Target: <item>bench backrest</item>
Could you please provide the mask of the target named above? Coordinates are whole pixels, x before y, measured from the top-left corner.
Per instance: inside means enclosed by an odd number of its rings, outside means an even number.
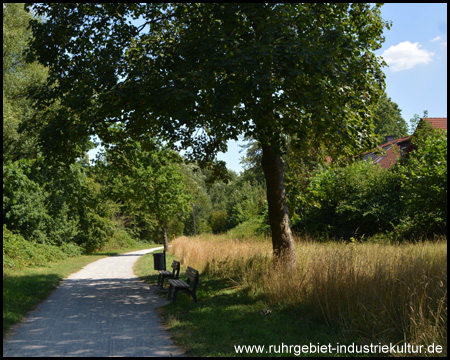
[[[187,283],[191,284],[191,280],[193,282],[192,285],[192,289],[194,292],[196,288],[198,283],[199,277],[199,272],[195,269],[192,268],[188,266],[186,271]]]
[[[172,272],[175,279],[178,279],[179,277],[180,267],[180,263],[179,261],[173,260],[173,262],[171,266],[173,270]]]

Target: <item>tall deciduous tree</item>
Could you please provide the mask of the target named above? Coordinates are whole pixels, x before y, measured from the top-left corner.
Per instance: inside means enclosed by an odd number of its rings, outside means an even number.
[[[401,111],[396,103],[389,98],[386,93],[383,93],[379,101],[374,113],[374,118],[375,132],[379,137],[379,142],[384,142],[386,136],[393,136],[397,139],[408,135],[408,129],[406,121],[401,117]]]
[[[36,14],[46,16],[47,22],[32,24],[34,37],[30,59],[38,59],[50,68],[49,85],[39,93],[43,104],[50,99],[61,99],[64,111],[54,118],[47,135],[55,134],[47,145],[58,144],[95,133],[105,141],[109,141],[107,128],[116,121],[125,122],[127,136],[137,137],[143,133],[158,134],[171,143],[191,149],[190,156],[212,162],[217,152],[226,150],[228,140],[243,134],[259,141],[263,150],[262,163],[267,185],[267,194],[275,260],[291,266],[295,265],[295,251],[290,227],[283,179],[285,134],[301,141],[311,134],[322,138],[329,147],[332,155],[361,151],[374,146],[370,113],[384,85],[384,76],[381,70],[382,62],[372,52],[381,47],[383,30],[388,24],[381,18],[379,5],[355,3],[351,4],[292,3],[286,4],[225,4],[207,3],[159,4],[121,3],[99,4],[52,4],[34,4]],[[141,19],[140,26],[129,19]],[[56,154],[60,146],[54,145]]]
[[[181,216],[190,210],[191,198],[187,193],[180,168],[177,164],[180,160],[178,154],[165,148],[160,147],[153,143],[146,142],[146,146],[142,146],[139,142],[128,140],[121,146],[112,146],[107,149],[105,155],[106,164],[111,172],[113,180],[113,188],[115,188],[115,195],[125,203],[129,212],[144,212],[148,218],[155,219],[163,234],[164,250],[168,252],[167,226],[174,217]]]

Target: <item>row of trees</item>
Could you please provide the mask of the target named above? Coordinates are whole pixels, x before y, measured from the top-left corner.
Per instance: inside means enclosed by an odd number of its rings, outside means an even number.
[[[395,104],[384,93],[382,63],[372,52],[381,46],[383,29],[390,26],[381,18],[379,6],[364,4],[227,4],[41,4],[33,4],[32,12],[46,21],[30,15],[20,4],[4,4],[4,98],[3,162],[4,166],[4,225],[29,240],[58,245],[70,243],[89,251],[100,247],[112,237],[161,238],[166,242],[168,233],[221,232],[255,219],[272,235],[275,258],[292,267],[295,260],[290,222],[302,229],[315,215],[307,206],[321,202],[313,197],[321,192],[327,182],[312,179],[311,172],[327,153],[337,160],[370,148],[384,135],[405,136],[406,127]],[[242,134],[255,141],[247,151],[247,170],[240,176],[226,171],[224,164],[215,160],[216,151],[226,151],[226,142]],[[106,149],[93,167],[84,157],[93,144],[90,139],[95,134],[100,138]],[[173,150],[189,149],[186,158],[198,161],[188,164]],[[384,181],[377,175],[372,175],[374,181]],[[131,20],[144,19],[142,26]],[[217,181],[221,175],[231,182]],[[355,207],[340,204],[339,209]]]
[[[384,40],[383,30],[390,25],[381,18],[380,5],[356,3],[324,4],[317,3],[253,4],[184,3],[180,4],[132,3],[84,4],[41,3],[32,5],[32,10],[46,21],[31,20],[33,34],[28,60],[37,60],[49,68],[48,82],[35,93],[40,108],[56,104],[61,105],[57,112],[53,112],[45,133],[45,149],[52,157],[61,161],[83,155],[83,145],[90,136],[96,134],[107,144],[126,138],[140,139],[143,134],[160,138],[173,148],[183,148],[189,151],[190,157],[223,170],[223,163],[215,162],[217,152],[226,150],[226,141],[245,135],[258,141],[262,150],[262,165],[267,191],[267,201],[275,261],[280,261],[288,267],[294,266],[296,260],[285,195],[283,155],[286,151],[286,138],[301,145],[312,139],[328,147],[334,157],[362,151],[376,142],[369,123],[373,108],[384,88],[383,62],[374,54]],[[118,123],[123,124],[123,133],[111,133],[111,127]],[[141,23],[132,20],[143,19]]]
[[[111,146],[97,165],[93,167],[84,155],[71,163],[50,161],[42,146],[42,140],[45,136],[49,118],[62,107],[58,103],[38,109],[30,94],[33,89],[45,83],[49,70],[38,62],[26,63],[25,50],[31,37],[29,22],[33,18],[25,9],[23,4],[3,4],[3,208],[4,258],[8,258],[11,266],[18,265],[20,255],[42,259],[44,263],[51,258],[94,251],[108,244],[115,246],[131,245],[135,239],[150,241],[158,240],[162,237],[160,229],[165,227],[177,216],[184,213],[190,194],[184,188],[184,178],[180,171],[180,157],[150,141],[144,150],[141,144],[129,142],[123,146]],[[85,152],[94,146],[89,140],[80,143],[80,148]],[[121,131],[117,128],[110,131]]]
[[[192,163],[188,164],[175,152],[156,143],[155,139],[142,137],[137,141],[124,136],[121,141],[109,144],[93,166],[84,155],[71,164],[51,161],[42,147],[42,140],[45,136],[49,118],[61,108],[58,103],[39,110],[29,95],[32,89],[45,83],[49,70],[38,62],[26,63],[24,53],[31,35],[27,28],[32,17],[24,8],[23,3],[3,5],[3,203],[4,255],[26,251],[33,252],[27,243],[39,245],[34,256],[47,251],[50,257],[57,258],[56,254],[74,255],[82,252],[92,252],[112,242],[116,246],[131,244],[135,238],[146,241],[158,241],[167,240],[167,234],[194,234],[192,208],[194,204],[197,232],[223,232],[257,215],[259,209],[265,206],[265,190],[262,185],[253,185],[230,171],[228,175],[230,182],[214,181],[214,173]],[[116,135],[125,130],[117,124],[108,130]],[[82,145],[84,153],[95,145],[87,140]]]

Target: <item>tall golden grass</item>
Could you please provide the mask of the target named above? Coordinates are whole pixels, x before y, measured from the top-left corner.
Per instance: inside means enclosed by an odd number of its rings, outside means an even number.
[[[192,266],[212,277],[229,278],[241,286],[247,287],[255,294],[263,294],[269,304],[285,303],[290,304],[306,303],[329,324],[338,324],[342,330],[371,341],[406,341],[412,344],[425,345],[438,344],[446,348],[447,334],[447,240],[409,244],[389,245],[373,243],[338,243],[334,242],[320,243],[298,238],[296,242],[297,264],[296,271],[284,271],[273,267],[271,241],[235,240],[225,236],[209,235],[195,238],[182,237],[175,240],[171,252],[186,265]]]

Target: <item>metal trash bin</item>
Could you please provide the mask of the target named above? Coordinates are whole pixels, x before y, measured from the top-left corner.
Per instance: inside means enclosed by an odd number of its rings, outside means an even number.
[[[161,253],[155,253],[153,254],[154,260],[154,270],[166,270],[166,263],[165,252]]]

